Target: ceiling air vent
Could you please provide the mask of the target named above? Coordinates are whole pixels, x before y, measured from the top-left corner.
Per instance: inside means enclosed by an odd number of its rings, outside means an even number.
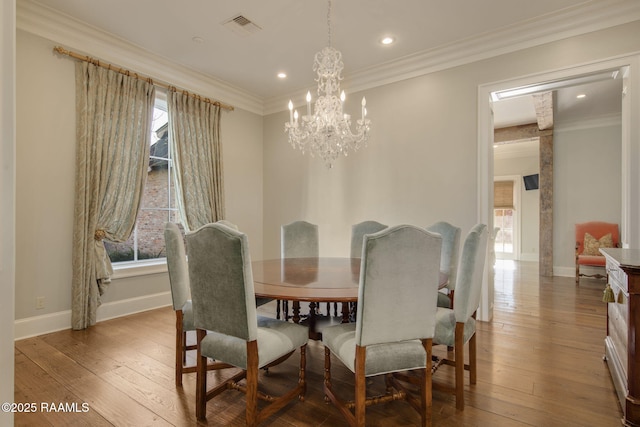
[[[240,14],[238,14],[233,17],[227,20],[222,23],[223,26],[238,34],[243,36],[247,36],[260,30],[262,28],[256,24],[248,18]]]

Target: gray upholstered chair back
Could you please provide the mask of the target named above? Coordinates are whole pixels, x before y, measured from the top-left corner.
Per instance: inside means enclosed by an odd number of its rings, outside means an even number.
[[[315,257],[319,257],[319,249],[318,226],[305,221],[295,221],[291,223],[281,226],[281,258],[294,258]]]
[[[387,228],[387,226],[376,221],[370,221],[366,221],[352,225],[351,238],[351,245],[350,254],[351,258],[361,258],[363,251],[363,238],[365,234],[373,234]]]
[[[440,267],[440,271],[448,273],[449,277],[448,279],[447,288],[451,290],[455,290],[457,272],[458,268],[459,249],[461,229],[445,221],[440,221],[426,228],[428,230],[441,235],[443,240],[442,247],[442,254]]]
[[[481,293],[487,248],[488,234],[486,225],[482,224],[477,224],[470,231],[465,240],[459,265],[457,281],[453,308],[457,322],[464,322],[476,312],[480,302]]]
[[[173,310],[182,310],[187,300],[190,300],[190,289],[186,253],[183,238],[179,228],[175,223],[169,222],[165,223],[164,235],[168,270],[172,296]]]
[[[435,313],[437,300],[441,246],[441,237],[424,229],[408,225],[401,225],[391,227],[374,234],[364,235],[364,256],[361,262],[361,267],[355,340],[357,345],[362,346],[421,338],[432,338],[435,330],[435,316],[424,316],[425,311]]]
[[[196,328],[217,332],[249,341],[257,339],[257,316],[255,304],[254,288],[247,236],[224,225],[214,223],[205,225],[186,236],[189,259],[189,274],[194,315]]]

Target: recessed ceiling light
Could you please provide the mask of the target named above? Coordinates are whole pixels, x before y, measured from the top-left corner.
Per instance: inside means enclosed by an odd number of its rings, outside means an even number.
[[[577,99],[581,99],[586,98],[586,94],[579,94],[576,97]]]
[[[287,77],[287,74],[283,72],[279,72],[277,75],[278,78],[283,79]]]
[[[392,44],[395,40],[394,38],[390,36],[387,36],[381,39],[381,43],[384,45],[388,45]]]
[[[201,44],[205,41],[204,40],[203,38],[198,36],[194,36],[192,39],[193,42],[199,44]]]

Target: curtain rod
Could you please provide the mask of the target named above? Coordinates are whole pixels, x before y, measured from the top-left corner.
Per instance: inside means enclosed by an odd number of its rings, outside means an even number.
[[[142,76],[136,73],[120,67],[115,66],[111,64],[103,62],[91,57],[79,54],[75,52],[67,50],[60,46],[57,46],[52,49],[58,53],[69,56],[76,59],[88,62],[101,67],[113,70],[113,71],[147,81],[152,84],[169,90],[175,91],[179,90],[175,87],[168,84],[153,81],[153,78]],[[186,90],[180,90],[184,94],[197,99],[219,106],[219,107],[232,112],[234,108],[232,105],[226,104],[216,100],[212,100],[190,92]]]

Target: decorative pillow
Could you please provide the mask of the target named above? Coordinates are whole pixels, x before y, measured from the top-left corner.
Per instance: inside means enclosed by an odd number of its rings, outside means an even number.
[[[599,248],[609,248],[614,247],[613,241],[611,232],[605,235],[599,239],[597,239],[587,232],[584,237],[583,251],[582,255],[587,255],[599,256],[603,255],[599,252]]]

